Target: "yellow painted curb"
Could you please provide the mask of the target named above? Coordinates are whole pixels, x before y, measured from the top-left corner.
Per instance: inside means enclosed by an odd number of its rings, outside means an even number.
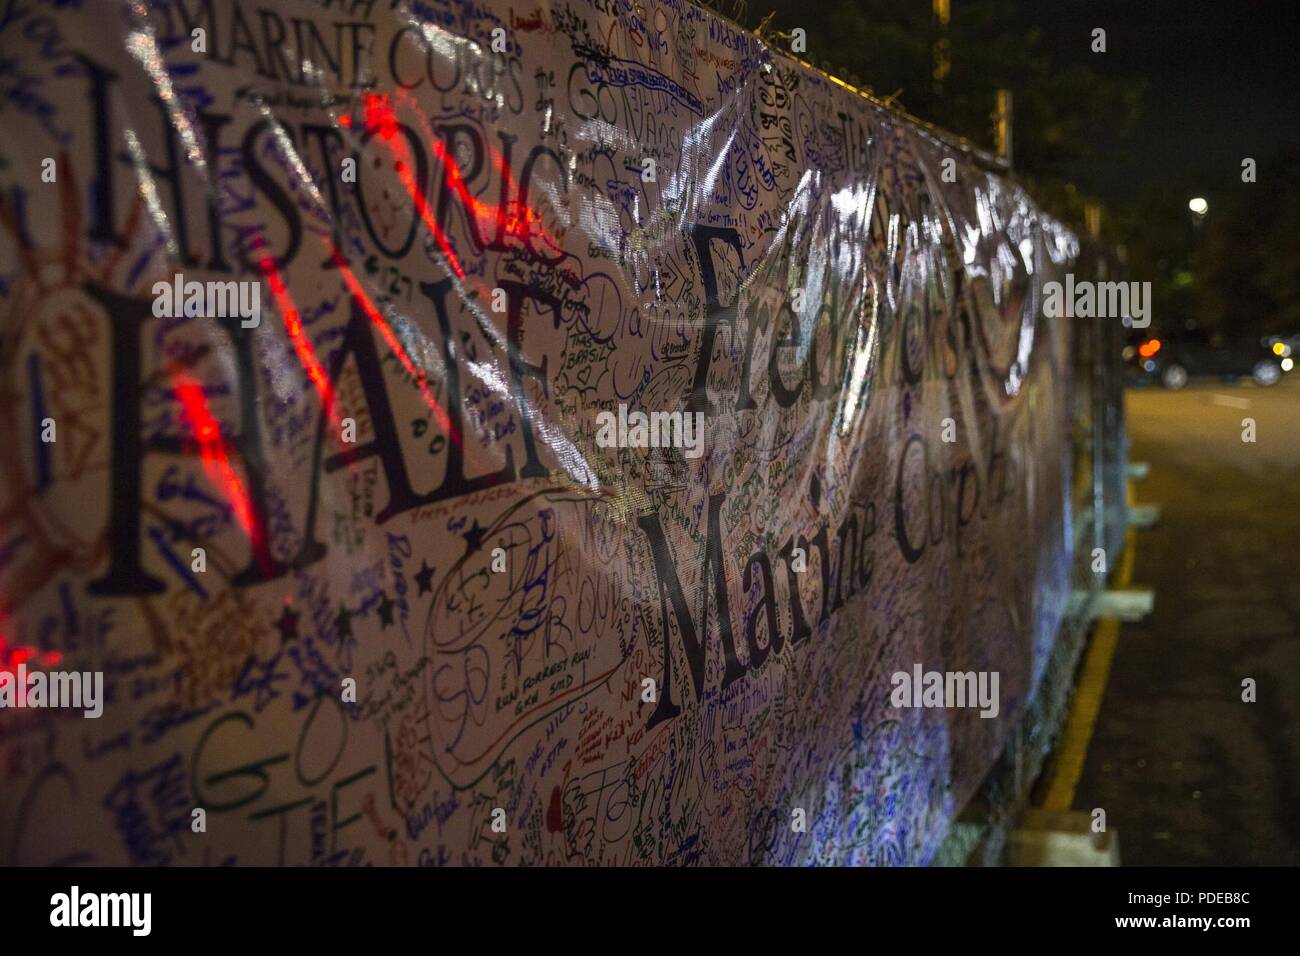
[[[1120,622],[1114,618],[1105,618],[1098,621],[1086,655],[1079,682],[1061,738],[1054,767],[1042,809],[1054,812],[1068,811],[1072,805],[1106,687],[1119,635]],[[1116,576],[1114,589],[1124,589],[1130,584],[1135,558],[1135,531],[1130,527],[1125,534],[1124,552]],[[1135,502],[1133,483],[1127,484],[1127,499],[1130,506]]]

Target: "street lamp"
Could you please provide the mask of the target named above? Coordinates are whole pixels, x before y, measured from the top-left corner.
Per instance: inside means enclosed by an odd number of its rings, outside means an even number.
[[[1202,217],[1208,212],[1208,203],[1203,197],[1194,197],[1188,201],[1188,208],[1198,217]]]

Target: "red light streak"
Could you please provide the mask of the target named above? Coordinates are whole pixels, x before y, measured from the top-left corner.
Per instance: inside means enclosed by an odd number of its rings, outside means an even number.
[[[38,668],[49,668],[57,666],[64,660],[61,651],[53,650],[41,653],[38,649],[28,646],[16,646],[11,648],[4,636],[0,634],[0,673],[16,674],[17,667],[25,663],[30,667],[33,661]]]
[[[274,298],[283,318],[288,335],[300,362],[318,393],[323,407],[332,410],[334,396],[329,376],[317,358],[303,326],[300,313],[289,293],[279,269],[275,266],[273,258],[267,256],[259,261],[259,268],[267,280]]]
[[[454,430],[449,416],[430,391],[426,373],[414,364],[389,324],[372,301],[338,249],[334,247],[332,251],[334,264],[339,269],[350,292],[360,305],[373,325],[378,329],[385,342],[396,356],[406,372],[415,382],[426,404],[440,427],[458,446],[462,441],[458,431]]]
[[[230,462],[225,441],[221,436],[219,422],[211,415],[203,388],[196,382],[178,373],[175,382],[175,391],[190,425],[192,434],[199,447],[199,456],[215,485],[223,490],[231,504],[237,519],[250,539],[256,541],[261,532],[256,523],[250,497],[240,477]],[[254,547],[255,553],[262,553],[260,548]]]
[[[466,208],[472,211],[482,232],[485,226],[500,219],[503,235],[525,239],[536,237],[558,253],[562,253],[560,246],[547,235],[541,223],[541,215],[523,200],[507,200],[503,207],[486,203],[471,194],[455,159],[449,155],[443,142],[434,136],[413,96],[407,90],[397,90],[397,96],[410,108],[418,119],[433,153],[443,165],[445,181],[453,190]],[[504,195],[509,196],[518,194],[518,186],[506,164],[504,154],[487,143],[487,148],[493,164],[505,183]]]
[[[4,602],[0,598],[0,673],[8,673],[16,676],[16,670],[19,665],[34,660],[38,667],[50,668],[62,663],[63,654],[56,650],[41,652],[36,648],[22,645],[11,647],[2,630],[8,623],[9,619]]]
[[[395,169],[404,188],[410,196],[422,220],[437,242],[452,269],[459,278],[465,279],[465,273],[445,234],[431,213],[422,185],[415,182],[413,171],[414,164],[409,147],[404,139],[397,139],[397,123],[394,109],[387,95],[368,93],[363,96],[364,117],[367,131],[377,133],[395,157]]]

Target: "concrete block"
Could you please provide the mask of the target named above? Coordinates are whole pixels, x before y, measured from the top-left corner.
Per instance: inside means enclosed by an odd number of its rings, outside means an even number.
[[[1022,819],[1020,827],[1012,833],[1008,841],[1007,863],[1013,866],[1120,866],[1118,832],[1112,829],[1099,833],[1092,832],[1092,815],[1081,811],[1053,812],[1029,808]]]

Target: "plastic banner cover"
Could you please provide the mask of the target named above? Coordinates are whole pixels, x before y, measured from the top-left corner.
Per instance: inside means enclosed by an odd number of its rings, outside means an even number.
[[[1070,269],[1078,244],[1009,178],[689,2],[606,0],[346,2],[291,0],[69,0],[6,4],[0,31],[0,855],[3,863],[421,865],[926,864],[1032,700],[1065,607],[1070,574],[1070,337],[1063,321],[1043,319],[1042,285]]]

